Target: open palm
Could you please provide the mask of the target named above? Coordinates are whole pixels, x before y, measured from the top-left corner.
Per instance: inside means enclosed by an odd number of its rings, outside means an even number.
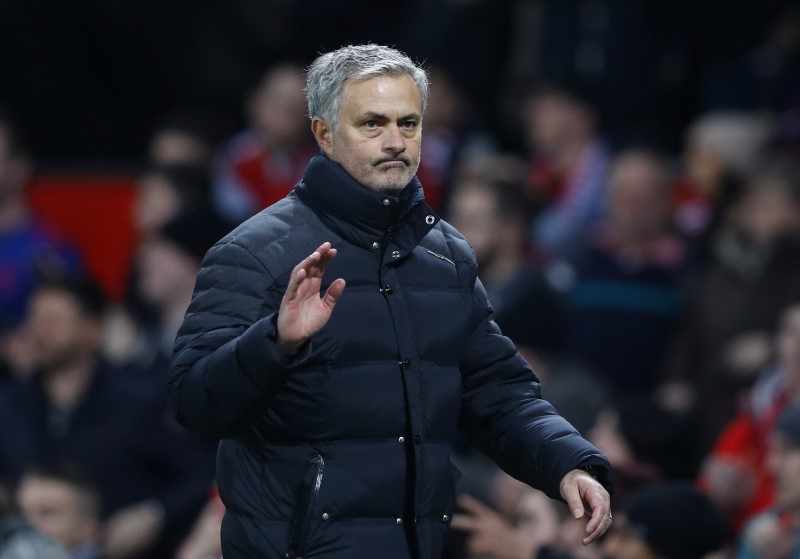
[[[286,353],[293,353],[310,337],[327,323],[335,305],[345,287],[345,280],[341,278],[335,280],[328,288],[324,295],[320,297],[320,291],[325,268],[338,252],[329,242],[325,242],[310,255],[298,264],[292,271],[287,289],[282,301],[277,320],[278,346]]]

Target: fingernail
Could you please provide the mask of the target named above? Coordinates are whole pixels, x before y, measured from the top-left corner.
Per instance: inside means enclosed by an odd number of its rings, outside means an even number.
[[[576,519],[581,517],[580,516],[581,512],[580,509],[575,508],[572,512],[573,515]]]

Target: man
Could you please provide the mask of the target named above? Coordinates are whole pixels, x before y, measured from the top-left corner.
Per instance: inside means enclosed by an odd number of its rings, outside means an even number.
[[[73,464],[55,462],[32,468],[25,473],[17,488],[17,500],[25,520],[42,533],[63,547],[73,559],[95,559],[100,557],[100,495],[95,485],[85,474],[80,467]]]
[[[196,431],[221,438],[217,472],[219,491],[227,509],[221,533],[225,558],[261,557],[434,558],[441,554],[454,506],[454,475],[448,459],[448,442],[459,426],[469,439],[513,476],[566,501],[576,516],[584,515],[584,501],[592,510],[584,541],[596,540],[610,525],[608,492],[586,469],[610,486],[611,472],[606,459],[540,398],[535,375],[489,319],[490,311],[470,246],[452,227],[438,219],[423,201],[422,187],[414,177],[419,161],[422,118],[428,91],[426,75],[403,54],[384,46],[346,47],[319,57],[309,69],[307,87],[311,128],[323,154],[311,160],[304,177],[289,196],[241,225],[208,252],[198,277],[195,293],[177,339],[169,383],[180,421]]]
[[[100,356],[103,328],[104,300],[97,286],[85,278],[71,278],[40,283],[32,296],[25,329],[35,360],[35,371],[27,378],[11,385],[0,394],[0,477],[17,481],[34,465],[54,461],[67,461],[79,465],[98,486],[103,503],[103,555],[108,558],[137,557],[152,551],[154,557],[163,557],[170,545],[177,545],[205,500],[212,477],[212,464],[200,443],[167,419],[163,394],[104,363]]]

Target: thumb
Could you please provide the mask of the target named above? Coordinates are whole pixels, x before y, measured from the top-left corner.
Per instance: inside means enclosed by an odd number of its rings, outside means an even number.
[[[336,303],[343,292],[345,288],[346,284],[345,279],[339,278],[332,283],[327,290],[323,298],[324,303],[329,307],[333,307]]]

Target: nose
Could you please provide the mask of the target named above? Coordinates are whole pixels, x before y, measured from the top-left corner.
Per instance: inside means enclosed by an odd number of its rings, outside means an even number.
[[[386,133],[384,139],[384,150],[395,155],[404,152],[406,149],[406,141],[398,125],[393,124],[386,127]]]

